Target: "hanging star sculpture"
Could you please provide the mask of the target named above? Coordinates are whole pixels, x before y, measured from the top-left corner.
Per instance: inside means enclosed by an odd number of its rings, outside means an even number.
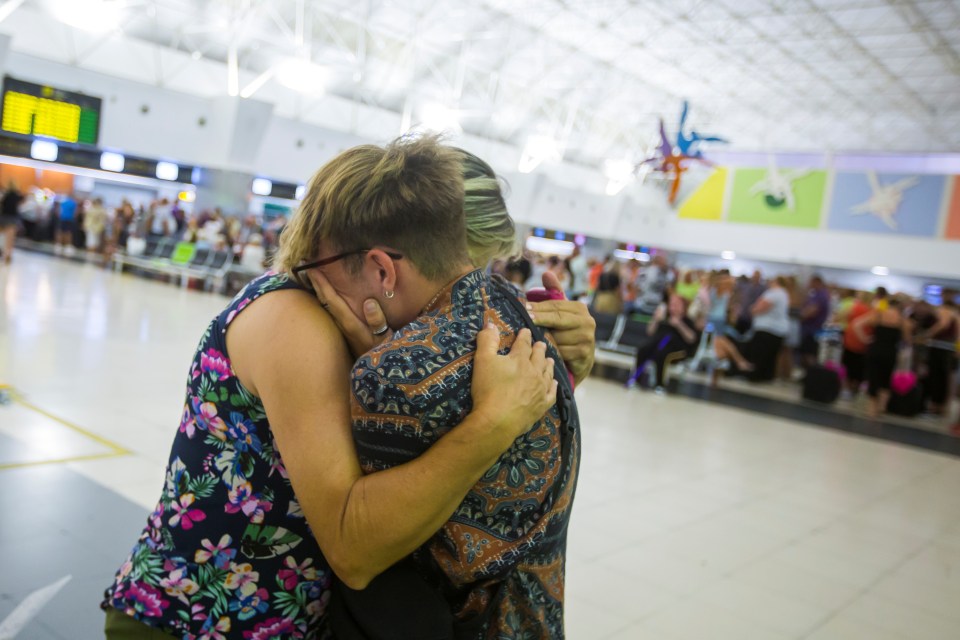
[[[875,172],[870,170],[867,174],[872,193],[868,200],[851,208],[852,215],[864,215],[869,214],[877,216],[887,227],[893,230],[898,230],[897,222],[894,218],[900,207],[906,190],[916,186],[919,182],[919,178],[915,177],[906,178],[887,185],[881,184]]]
[[[659,133],[660,141],[652,155],[637,164],[633,175],[638,176],[652,165],[654,171],[671,180],[668,196],[668,201],[671,206],[675,205],[683,173],[689,170],[689,161],[696,161],[712,167],[712,163],[705,159],[699,147],[702,142],[727,142],[726,139],[711,135],[705,136],[692,129],[688,134],[685,130],[689,107],[688,101],[684,100],[675,145],[670,142],[663,119],[659,118]]]
[[[685,99],[683,103],[676,141],[676,147],[682,155],[708,163],[703,157],[702,152],[699,147],[702,142],[711,142],[728,143],[728,139],[713,135],[702,135],[695,130],[691,130],[689,134],[685,133],[686,121],[689,111],[689,102]]]

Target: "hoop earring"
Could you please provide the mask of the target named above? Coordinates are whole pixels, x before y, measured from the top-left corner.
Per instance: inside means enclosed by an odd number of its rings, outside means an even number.
[[[390,299],[394,298],[395,293],[391,290],[385,290],[383,295],[386,299]]]

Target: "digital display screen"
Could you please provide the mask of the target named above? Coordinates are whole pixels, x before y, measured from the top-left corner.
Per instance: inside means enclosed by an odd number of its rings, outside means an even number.
[[[30,136],[40,136],[71,143],[96,145],[98,141],[100,117],[102,102],[100,98],[40,85],[5,76],[3,83],[2,114],[0,118],[0,129],[7,132]]]

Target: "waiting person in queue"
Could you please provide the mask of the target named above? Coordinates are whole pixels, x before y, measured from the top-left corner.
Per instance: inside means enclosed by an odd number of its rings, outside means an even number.
[[[943,291],[943,304],[935,310],[935,324],[918,335],[918,340],[928,346],[928,372],[926,384],[930,405],[930,412],[937,415],[944,415],[948,404],[954,371],[957,365],[957,343],[960,338],[960,316],[957,305],[956,293],[951,291]]]
[[[85,235],[85,246],[88,251],[98,252],[102,249],[103,236],[108,223],[108,214],[103,205],[103,200],[98,197],[93,200],[89,207],[86,208],[83,224],[83,228]]]
[[[861,342],[868,344],[865,362],[865,374],[867,379],[869,396],[868,417],[875,418],[885,411],[890,397],[891,379],[896,367],[901,343],[909,342],[912,334],[912,327],[910,321],[904,318],[902,304],[898,298],[886,298],[883,311],[878,309],[857,319],[853,325]],[[872,336],[868,332],[872,327]]]
[[[464,421],[418,458],[385,472],[362,476],[350,434],[348,375],[352,358],[337,327],[314,296],[285,273],[269,273],[251,282],[209,326],[192,363],[182,421],[174,442],[163,493],[138,542],[106,593],[107,638],[184,637],[235,639],[257,637],[321,637],[334,570],[349,586],[360,587],[422,544],[451,514],[474,484],[553,402],[551,368],[543,346],[532,346],[525,331],[508,357],[496,356],[497,330],[481,331],[469,403],[464,405]],[[539,323],[557,317],[574,328],[555,332],[563,358],[575,362],[591,342],[594,328],[579,303],[553,301],[533,306]],[[396,180],[367,176],[368,187],[431,206],[433,185],[421,179],[436,160],[409,151],[404,156],[412,167]],[[364,304],[364,315],[378,328],[383,320],[375,300]],[[368,349],[375,337],[367,330],[350,336]],[[588,361],[571,369],[585,376],[590,369]],[[563,344],[579,344],[581,350],[564,350]]]
[[[808,368],[816,364],[819,350],[817,337],[830,315],[831,302],[829,289],[821,276],[815,274],[810,280],[808,294],[800,313],[800,350],[803,367]]]
[[[670,282],[669,264],[665,255],[661,253],[654,256],[650,265],[645,268],[636,280],[636,298],[634,304],[634,309],[643,315],[652,315],[665,300],[665,296]]]
[[[597,313],[618,314],[624,310],[621,288],[621,268],[619,263],[613,255],[608,256],[598,280],[596,291],[593,302],[593,308]]]
[[[56,229],[56,243],[55,250],[57,254],[63,254],[69,256],[74,254],[75,250],[73,242],[73,237],[76,226],[77,212],[78,207],[76,202],[71,194],[66,194],[59,200],[59,212]]]
[[[754,306],[769,286],[763,279],[762,272],[757,268],[750,278],[738,283],[735,294],[738,303],[735,327],[739,334],[745,335],[750,332],[753,318],[751,314]]]
[[[860,332],[856,331],[854,326],[857,320],[871,312],[871,307],[868,301],[868,294],[855,295],[852,302],[844,312],[844,319],[846,323],[843,338],[843,347],[841,362],[846,372],[846,396],[853,397],[858,394],[865,378],[865,363],[868,344],[860,340]],[[869,333],[864,328],[863,333]]]
[[[699,337],[694,321],[687,316],[685,301],[675,293],[669,296],[668,303],[657,308],[651,321],[647,326],[648,341],[638,349],[635,368],[627,384],[628,388],[636,386],[649,363],[655,365],[656,381],[655,391],[664,394],[666,370],[670,365],[681,361],[691,356],[695,350]]]
[[[515,291],[472,265],[464,239],[461,190],[455,179],[462,165],[459,153],[425,137],[391,144],[385,149],[370,145],[349,150],[315,175],[299,213],[291,219],[281,243],[280,262],[328,283],[360,318],[365,297],[378,297],[390,327],[398,331],[392,338],[359,359],[353,369],[352,417],[354,442],[364,471],[373,475],[431,454],[444,434],[456,432],[471,404],[469,383],[476,346],[475,336],[486,321],[496,323],[502,347],[525,340],[526,312]],[[558,352],[550,345],[547,352],[555,359],[567,402],[552,409],[514,442],[507,452],[480,476],[461,504],[435,523],[439,531],[412,557],[417,571],[443,596],[452,612],[456,637],[502,637],[563,638],[565,539],[579,464],[580,438],[575,406]],[[383,625],[383,607],[409,595],[398,588],[351,609],[358,626]],[[382,183],[405,185],[397,194],[368,189],[369,176],[381,176]],[[423,604],[410,598],[406,618]],[[424,199],[413,201],[405,193],[424,191]],[[428,489],[419,481],[411,489]]]
[[[19,225],[20,215],[19,211],[24,198],[16,183],[11,181],[0,200],[0,232],[3,236],[4,242],[2,251],[4,264],[11,264],[15,241]]]
[[[753,334],[746,349],[748,357],[755,367],[750,380],[761,382],[773,381],[776,377],[777,365],[784,342],[790,330],[789,308],[790,304],[786,277],[778,276],[769,282],[767,288],[752,305],[749,314],[752,319]]]

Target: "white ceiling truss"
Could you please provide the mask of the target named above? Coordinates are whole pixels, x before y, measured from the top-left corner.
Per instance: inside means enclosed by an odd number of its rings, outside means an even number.
[[[12,50],[206,96],[230,93],[274,102],[277,114],[383,139],[383,122],[371,129],[363,114],[373,110],[393,114],[392,135],[422,120],[429,107],[451,111],[465,133],[522,147],[531,134],[556,139],[567,161],[599,167],[605,159],[638,158],[656,142],[659,117],[675,128],[683,98],[690,100],[692,127],[731,139],[730,149],[794,151],[960,152],[960,2],[953,0],[486,0],[136,0],[8,0],[0,3],[0,30],[14,35]],[[118,24],[99,34],[64,26],[66,5],[114,5]],[[310,60],[327,79],[299,92],[280,86],[281,63],[292,59]],[[59,33],[64,37],[37,42],[36,33]]]

